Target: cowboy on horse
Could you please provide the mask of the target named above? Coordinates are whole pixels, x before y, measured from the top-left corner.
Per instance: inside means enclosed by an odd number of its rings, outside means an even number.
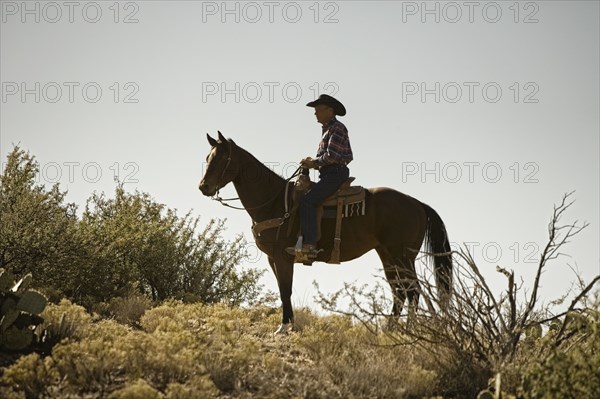
[[[316,158],[308,157],[301,160],[300,164],[303,168],[319,170],[319,180],[303,196],[300,203],[301,235],[301,254],[310,260],[316,259],[320,250],[317,247],[318,236],[317,229],[318,220],[317,215],[318,207],[330,196],[336,192],[349,176],[349,170],[347,166],[353,159],[352,151],[346,126],[335,117],[347,114],[344,105],[333,97],[323,94],[316,100],[308,103],[307,106],[314,108],[317,120],[322,126],[322,135],[318,148]],[[285,251],[294,255],[298,248],[289,247]]]
[[[374,249],[378,254],[393,295],[392,315],[399,317],[406,300],[412,308],[418,307],[420,288],[419,279],[415,270],[415,261],[421,247],[432,257],[440,307],[447,303],[452,291],[452,259],[448,235],[443,221],[433,208],[415,198],[388,187],[363,188],[350,186],[347,164],[353,159],[345,126],[334,117],[346,114],[343,104],[329,96],[323,95],[307,105],[315,108],[317,119],[323,126],[323,135],[316,158],[304,158],[301,166],[320,169],[320,180],[300,199],[302,215],[299,222],[295,217],[297,185],[291,182],[292,177],[285,179],[274,172],[249,152],[218,132],[218,140],[206,135],[211,148],[206,160],[208,165],[198,187],[202,193],[226,205],[226,201],[239,200],[243,206],[234,208],[245,210],[252,219],[252,231],[259,249],[267,255],[269,264],[277,279],[282,305],[282,321],[276,333],[286,333],[292,329],[294,317],[291,299],[295,263],[309,264],[316,261],[338,264],[355,259]],[[238,198],[222,199],[218,191],[230,183],[234,185]],[[324,206],[332,206],[337,210],[334,218],[324,217],[317,223],[318,215],[324,215]],[[305,242],[298,247],[300,240],[296,241],[298,230]]]

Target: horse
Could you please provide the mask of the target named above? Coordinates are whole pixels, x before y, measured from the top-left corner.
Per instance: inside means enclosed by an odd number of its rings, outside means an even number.
[[[444,223],[436,211],[426,204],[410,196],[390,188],[380,187],[365,189],[365,216],[345,218],[342,223],[340,261],[345,262],[355,259],[375,248],[383,265],[384,273],[394,296],[392,310],[392,315],[399,318],[406,299],[411,307],[417,307],[420,288],[415,270],[415,260],[424,241],[427,254],[433,256],[434,273],[440,303],[450,298],[452,281],[452,262],[450,244]],[[274,227],[254,235],[259,249],[266,254],[277,281],[282,305],[282,320],[276,333],[285,333],[293,329],[294,316],[291,300],[294,266],[294,256],[286,252],[286,248],[295,245],[299,229],[299,218],[290,217],[291,200],[294,183],[280,176],[230,139],[226,139],[219,130],[217,140],[206,134],[211,148],[206,158],[205,172],[199,184],[199,189],[203,195],[223,201],[218,195],[220,189],[232,182],[242,205],[252,219],[253,225],[269,220],[279,220]],[[321,225],[321,237],[317,246],[322,250],[315,261],[327,262],[332,250],[335,225],[335,219],[323,219]]]

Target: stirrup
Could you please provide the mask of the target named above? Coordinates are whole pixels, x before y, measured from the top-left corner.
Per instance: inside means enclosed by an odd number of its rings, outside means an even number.
[[[319,253],[323,251],[323,249],[319,249],[319,250],[316,249],[307,251],[301,248],[299,251],[297,247],[287,247],[285,250],[288,254],[296,256],[298,258],[306,258],[310,260],[313,260],[317,258]]]
[[[294,257],[294,263],[302,263],[305,265],[312,265],[312,262],[316,260],[320,252],[323,251],[322,249],[318,250],[316,249],[308,251],[303,248],[303,237],[299,235],[296,245],[293,247],[287,247],[286,252]]]

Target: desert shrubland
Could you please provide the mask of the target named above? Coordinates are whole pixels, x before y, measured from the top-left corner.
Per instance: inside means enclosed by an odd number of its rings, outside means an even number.
[[[82,215],[77,217],[75,204],[64,204],[65,195],[56,185],[50,189],[35,184],[36,163],[31,155],[15,147],[0,178],[0,266],[3,279],[1,328],[3,344],[8,328],[18,328],[28,340],[10,353],[0,352],[0,399],[76,398],[146,399],[345,398],[505,398],[546,399],[562,398],[593,399],[600,390],[600,303],[597,276],[587,283],[575,275],[577,289],[570,293],[559,293],[556,301],[540,301],[539,289],[550,264],[556,264],[565,245],[588,225],[562,221],[572,202],[568,193],[554,209],[548,231],[548,241],[541,255],[533,280],[516,284],[514,272],[498,265],[498,271],[507,288],[495,293],[467,250],[453,251],[455,281],[451,299],[439,299],[435,287],[420,275],[420,306],[397,319],[388,317],[393,299],[381,285],[371,287],[348,284],[338,293],[318,295],[322,309],[296,308],[294,330],[286,335],[273,335],[280,321],[279,309],[258,282],[261,272],[240,267],[245,255],[241,237],[231,242],[221,237],[226,222],[212,220],[203,228],[188,214],[182,217],[145,193],[129,193],[119,184],[112,199],[97,193],[90,198]],[[13,291],[11,287],[22,278],[26,283]],[[17,305],[22,297],[31,299]]]

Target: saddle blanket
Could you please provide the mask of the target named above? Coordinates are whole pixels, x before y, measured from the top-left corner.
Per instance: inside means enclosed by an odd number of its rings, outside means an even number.
[[[365,201],[363,200],[361,201],[344,205],[342,211],[342,217],[346,218],[350,217],[359,216],[363,216],[366,214],[366,210]],[[327,206],[323,208],[323,218],[331,219],[335,219],[337,214],[337,206]]]

